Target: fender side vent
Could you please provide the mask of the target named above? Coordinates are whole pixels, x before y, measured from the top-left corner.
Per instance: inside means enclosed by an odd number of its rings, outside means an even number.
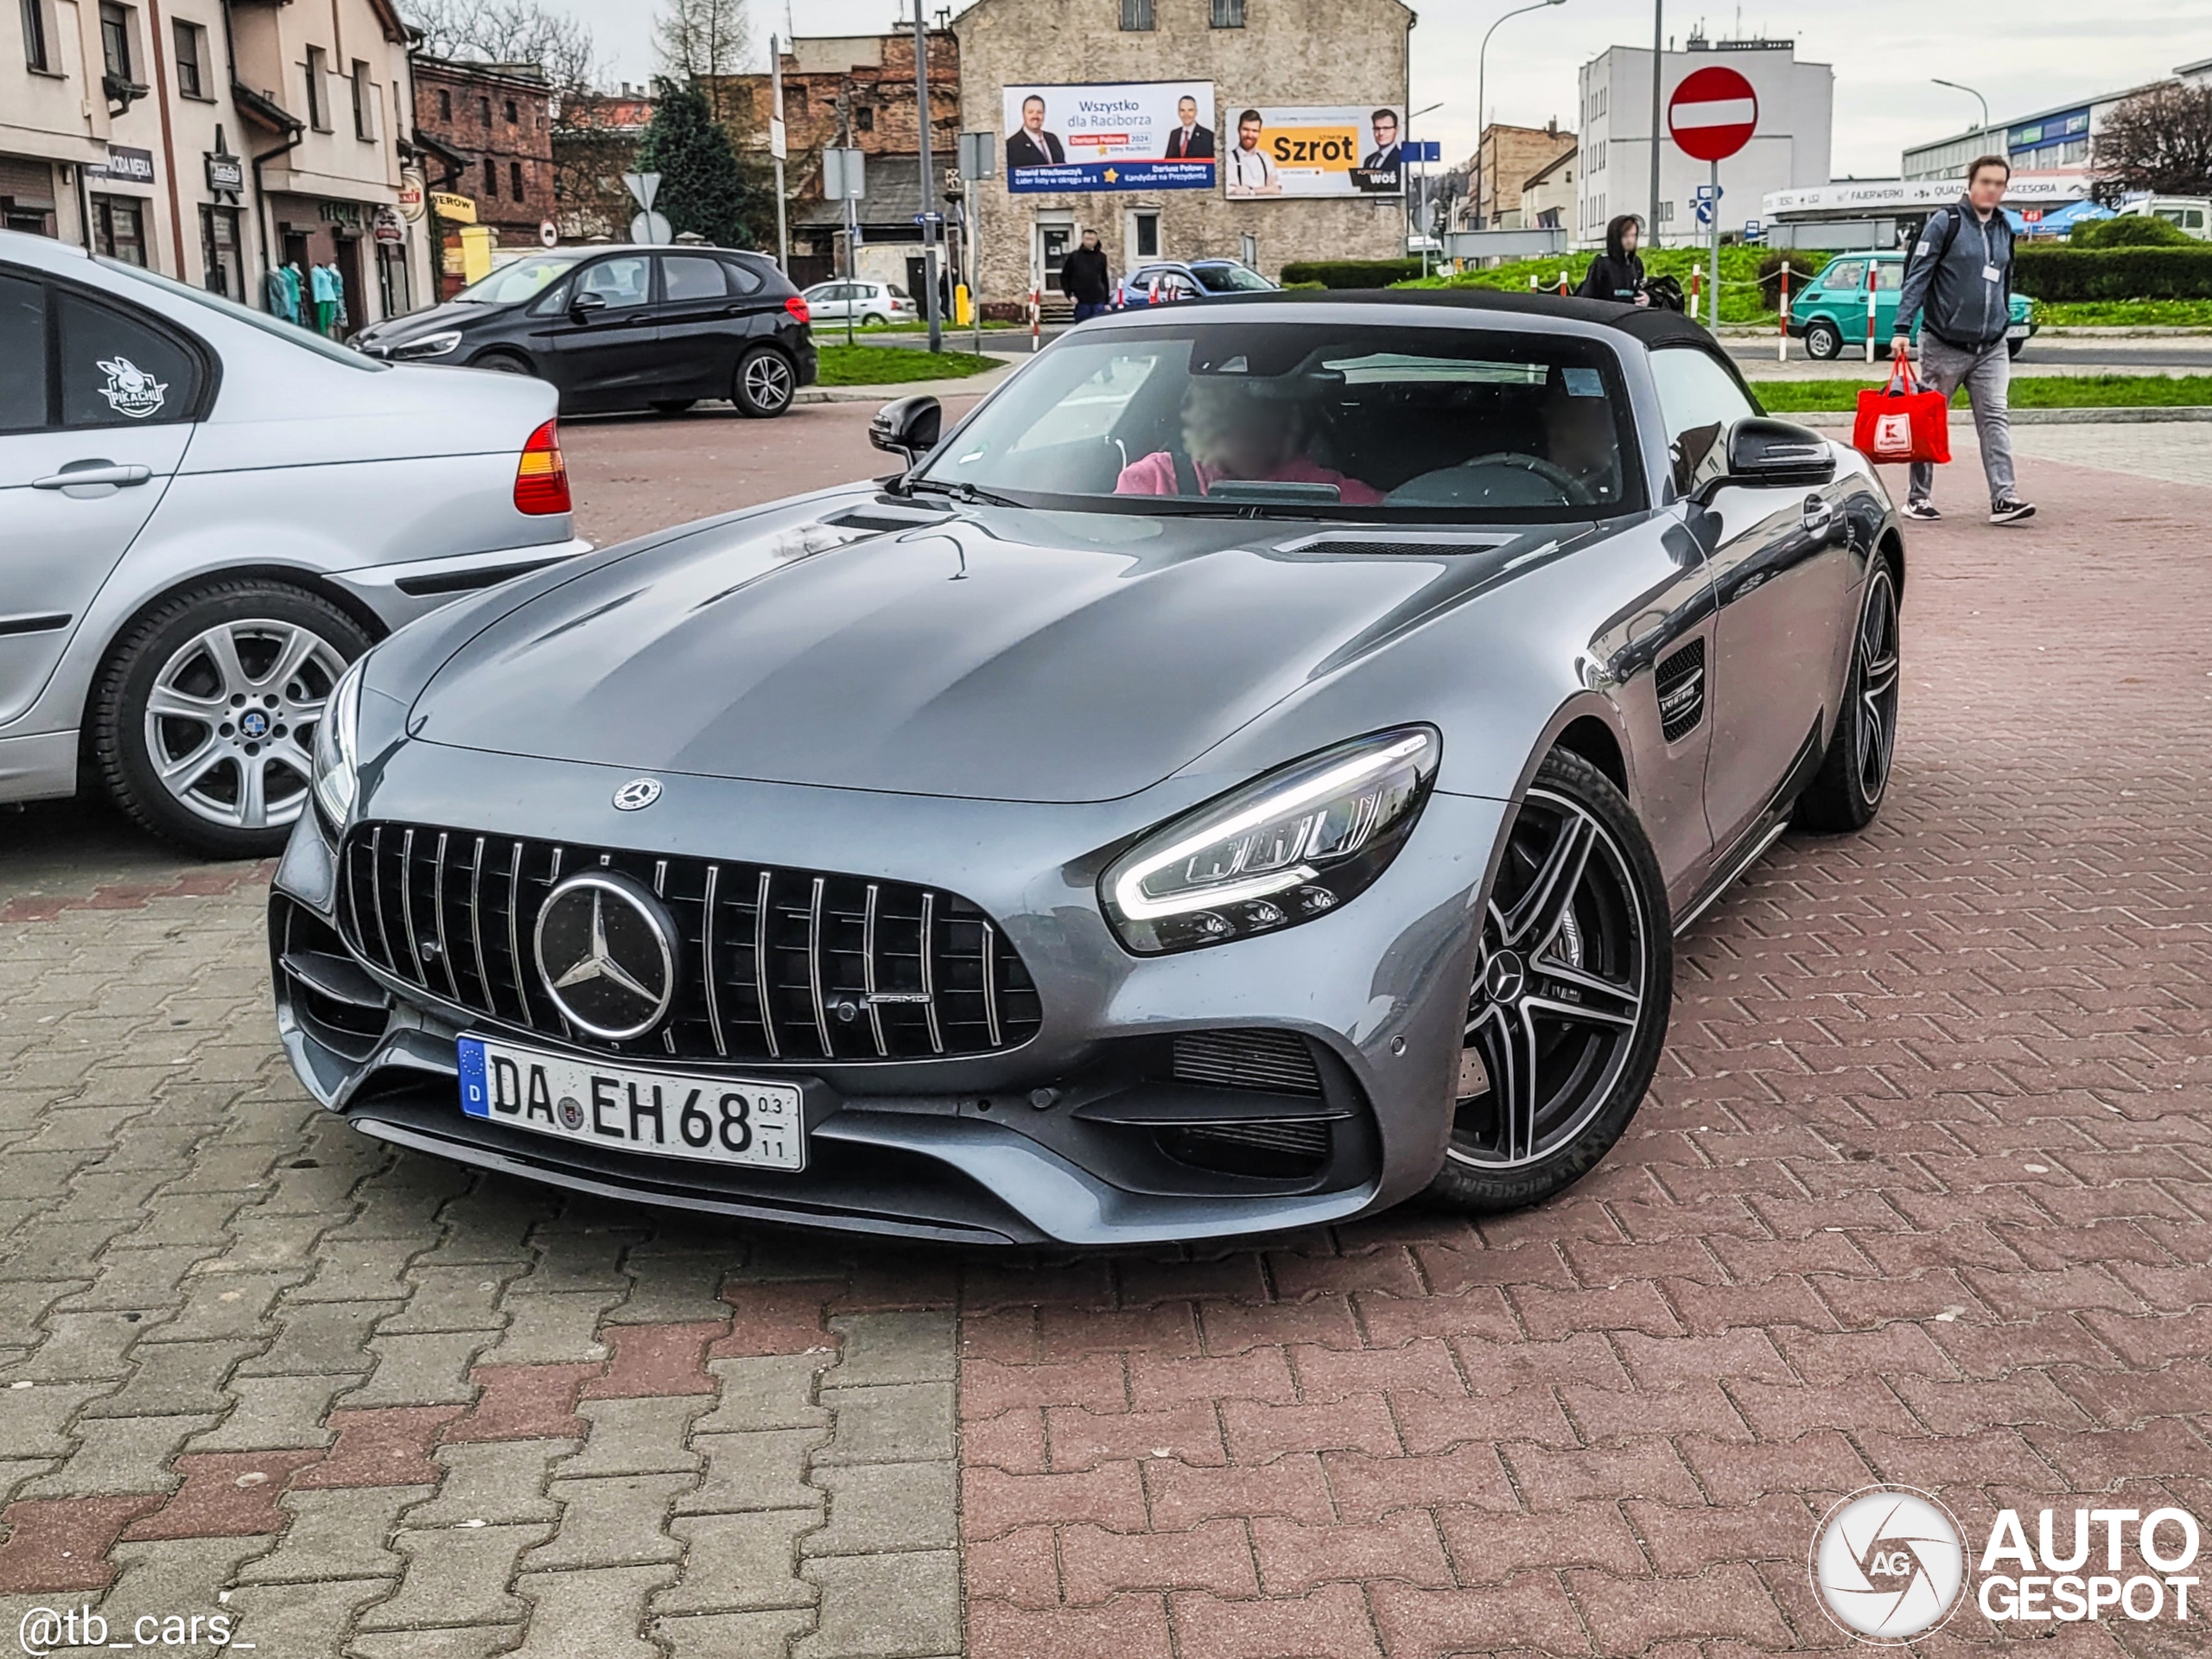
[[[1703,639],[1694,639],[1659,663],[1655,669],[1655,685],[1664,740],[1673,743],[1695,728],[1701,718],[1706,702],[1706,646]]]

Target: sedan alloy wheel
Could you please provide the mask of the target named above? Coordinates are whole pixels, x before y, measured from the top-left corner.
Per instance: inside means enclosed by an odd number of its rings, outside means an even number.
[[[309,628],[266,619],[217,624],[175,651],[157,676],[145,713],[145,743],[163,787],[185,808],[226,828],[256,831],[290,824],[302,810],[311,779],[314,734],[330,692],[346,664],[336,648]]]

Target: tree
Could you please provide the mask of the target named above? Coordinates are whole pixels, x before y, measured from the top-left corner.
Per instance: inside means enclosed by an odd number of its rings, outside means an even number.
[[[698,86],[664,78],[656,81],[656,106],[639,156],[639,168],[662,175],[654,209],[667,217],[673,232],[694,232],[722,246],[746,247],[753,245],[747,224],[753,213],[752,195],[728,132],[715,119],[706,98]]]
[[[547,10],[539,0],[413,0],[408,9],[410,20],[423,33],[423,49],[431,55],[454,60],[538,67],[556,94],[588,91],[596,73],[596,53],[590,30],[576,18]]]
[[[2095,139],[2094,164],[2097,197],[2108,202],[2129,192],[2197,195],[2212,194],[2212,86],[2188,86],[2177,81],[2163,84],[2124,100],[2111,113]]]
[[[722,79],[743,72],[751,49],[750,30],[742,0],[670,0],[656,21],[656,52],[664,73],[671,79],[704,87],[714,119],[726,123],[731,112],[723,107]]]

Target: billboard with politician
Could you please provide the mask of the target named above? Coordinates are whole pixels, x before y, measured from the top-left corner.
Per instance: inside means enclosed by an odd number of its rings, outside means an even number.
[[[1224,113],[1226,140],[1223,165],[1230,198],[1368,196],[1396,196],[1404,194],[1403,111],[1398,105],[1230,107]]]
[[[1213,84],[1207,81],[1006,86],[1001,94],[1007,188],[1017,193],[1213,188],[1217,179],[1217,151]]]

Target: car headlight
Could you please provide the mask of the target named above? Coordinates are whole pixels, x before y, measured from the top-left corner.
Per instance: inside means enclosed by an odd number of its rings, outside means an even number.
[[[1413,727],[1373,734],[1309,756],[1224,795],[1150,833],[1114,861],[1099,880],[1102,906],[1122,944],[1138,955],[1160,954],[1222,944],[1308,921],[1332,912],[1372,884],[1396,855],[1427,798],[1440,758],[1441,737],[1429,727]]]
[[[412,341],[384,347],[384,353],[391,358],[407,359],[430,358],[446,355],[454,351],[460,343],[461,335],[459,330],[447,330],[423,336]]]
[[[332,690],[316,728],[314,745],[312,790],[317,804],[334,830],[342,831],[349,820],[358,797],[357,751],[363,658],[346,671]]]

